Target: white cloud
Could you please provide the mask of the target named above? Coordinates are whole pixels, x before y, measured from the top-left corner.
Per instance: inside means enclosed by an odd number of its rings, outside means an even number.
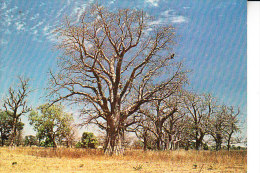
[[[19,21],[20,22],[15,22],[16,28],[18,31],[24,30],[25,28],[24,29],[25,24],[24,23]]]
[[[163,12],[162,11],[161,15],[163,19],[160,20],[163,20],[165,24],[168,23],[181,23],[188,22],[188,18],[177,14],[176,13],[174,10],[167,10]]]
[[[47,36],[47,39],[52,42],[55,42],[56,43],[60,41],[58,40],[56,35],[55,34],[51,34]]]
[[[186,17],[182,16],[174,16],[171,18],[171,22],[174,23],[183,23],[188,21],[188,19]]]
[[[35,30],[35,29],[40,26],[45,22],[41,21],[39,23],[32,27],[31,26],[31,30]]]
[[[108,3],[110,4],[114,4],[115,0],[112,0]]]
[[[6,11],[6,14],[10,13],[19,8],[16,6],[15,7],[10,9]]]
[[[87,4],[83,4],[80,6],[78,6],[77,3],[73,10],[72,16],[76,17],[76,21],[74,22],[78,22],[80,18],[80,17],[84,12],[87,6]]]
[[[148,3],[153,6],[157,7],[159,2],[159,0],[145,0],[146,3]]]
[[[37,35],[38,31],[39,30],[34,30],[32,33],[35,35]]]
[[[152,21],[153,22],[149,22],[149,25],[159,25],[164,23],[162,19],[160,17],[160,19]]]
[[[6,34],[11,34],[11,31],[8,29],[7,29],[3,32]]]
[[[3,10],[7,8],[7,6],[5,2],[2,4],[1,10],[2,9]]]
[[[160,14],[167,17],[169,16],[172,11],[173,13],[173,10],[167,10],[163,12]]]
[[[38,18],[39,17],[39,13],[35,14],[34,16],[30,17],[30,20],[34,20]]]
[[[0,39],[0,45],[4,45],[8,43],[8,41],[4,39]]]
[[[64,10],[65,10],[66,7],[67,9],[67,5],[64,5],[57,13],[56,18],[59,18]]]
[[[43,30],[46,34],[49,29],[51,27],[48,25],[46,25],[43,29]]]
[[[45,5],[44,1],[43,3],[42,1],[39,6],[40,6],[40,7]]]
[[[183,16],[172,15],[166,14],[168,15],[165,15],[162,17],[156,20],[154,20],[148,23],[150,24],[147,24],[151,26],[160,25],[164,25],[178,23],[183,23],[188,22],[188,18],[187,18]]]
[[[186,6],[182,8],[185,9],[185,10],[191,8],[189,6]]]

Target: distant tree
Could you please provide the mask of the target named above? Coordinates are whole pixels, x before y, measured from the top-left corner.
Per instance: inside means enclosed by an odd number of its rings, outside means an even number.
[[[240,114],[240,110],[238,107],[236,111],[233,106],[229,107],[226,107],[226,105],[223,109],[225,115],[225,119],[226,119],[228,123],[226,128],[225,131],[227,138],[226,136],[227,140],[227,147],[229,151],[230,149],[230,144],[232,137],[232,135],[240,130],[238,124],[239,123],[238,116]]]
[[[0,110],[0,124],[1,142],[1,146],[5,145],[10,145],[11,138],[10,140],[10,138],[13,125],[13,119],[9,116],[8,115],[5,111]],[[19,119],[16,125],[17,130],[18,134],[15,139],[16,143],[18,142],[18,146],[20,142],[21,144],[21,138],[22,136],[20,135],[22,130],[23,130],[24,124]],[[9,143],[5,143],[5,141],[9,141]]]
[[[37,132],[37,136],[44,146],[51,146],[55,148],[57,147],[57,140],[61,138],[65,138],[68,133],[70,133],[70,126],[73,119],[72,115],[64,112],[64,110],[63,106],[59,105],[54,105],[50,106],[49,104],[45,104],[41,106],[36,110],[32,111],[29,116],[29,118],[30,124],[34,126],[34,128]]]
[[[0,110],[0,125],[1,141],[1,145],[2,147],[5,143],[5,140],[7,140],[11,133],[12,127],[12,120],[10,116],[8,116],[8,114],[4,111]]]
[[[190,134],[195,141],[195,149],[198,150],[202,147],[202,142],[204,137],[208,132],[209,134],[209,122],[211,115],[212,117],[216,108],[216,101],[214,97],[213,97],[209,94],[200,95],[190,92],[184,92],[184,95],[182,101],[182,106],[186,113],[190,118],[191,123],[189,129],[190,127],[190,130],[191,134]]]
[[[25,137],[24,145],[26,146],[30,146],[31,147],[33,145],[37,145],[38,144],[36,136],[30,135],[26,136]]]
[[[8,93],[6,97],[3,101],[4,101],[4,105],[3,105],[6,111],[7,115],[11,118],[12,122],[12,126],[10,138],[10,146],[14,146],[16,134],[17,134],[17,130],[18,122],[20,121],[20,117],[26,113],[30,111],[30,109],[27,104],[27,100],[26,99],[31,91],[29,88],[29,79],[24,79],[21,77],[19,77],[20,84],[16,86],[16,90],[12,87],[9,88]]]
[[[81,139],[82,147],[85,148],[96,148],[96,147],[98,143],[98,141],[96,137],[95,137],[93,133],[89,132],[84,132],[82,135]]]
[[[17,128],[17,134],[15,138],[15,142],[16,146],[24,145],[23,144],[24,140],[23,139],[23,128],[21,129]],[[23,123],[22,123],[23,125],[25,124]]]
[[[145,115],[151,120],[153,126],[149,130],[155,135],[156,141],[156,146],[157,150],[162,150],[163,148],[163,144],[167,141],[164,141],[165,135],[166,135],[165,128],[165,122],[172,117],[173,119],[176,114],[177,116],[177,110],[178,112],[177,106],[177,102],[174,98],[168,97],[170,98],[159,100],[157,100],[153,102],[150,103],[152,103],[150,107],[149,111],[150,112]]]
[[[165,135],[165,149],[174,150],[180,147],[179,146],[179,145],[182,140],[185,141],[189,134],[185,134],[185,128],[188,128],[189,126],[189,121],[188,123],[186,114],[181,111],[179,107],[179,109],[178,112],[169,118],[163,127],[166,134]]]
[[[226,134],[225,131],[228,127],[229,126],[229,122],[227,120],[226,111],[226,107],[225,105],[220,107],[214,117],[213,115],[210,120],[210,135],[213,137],[216,144],[216,151],[220,150],[224,139],[226,138]]]
[[[152,149],[153,147],[152,141],[156,140],[155,139],[151,131],[150,131],[153,125],[153,124],[147,116],[145,116],[149,113],[145,110],[140,110],[138,119],[139,118],[138,122],[135,126],[128,128],[129,133],[130,132],[134,132],[138,139],[140,140],[136,140],[136,146],[138,143],[138,146],[140,142],[143,143],[139,146],[143,146],[142,147],[145,152],[147,149]]]
[[[68,19],[56,30],[61,41],[58,47],[64,52],[64,56],[60,58],[59,69],[56,74],[51,74],[50,95],[56,97],[52,102],[65,101],[84,105],[82,113],[88,116],[87,124],[92,123],[106,131],[107,136],[105,153],[111,154],[123,154],[123,143],[124,129],[131,124],[135,123],[133,116],[143,104],[157,100],[161,100],[168,97],[174,93],[187,81],[186,75],[181,62],[177,62],[174,56],[173,50],[175,33],[173,26],[164,26],[156,28],[149,32],[151,26],[148,25],[152,18],[142,11],[129,9],[117,10],[112,12],[105,8],[97,5],[94,5],[82,15],[78,24]],[[158,93],[164,90],[168,90],[163,94],[159,95]]]
[[[74,124],[70,124],[69,126],[68,124],[68,129],[67,129],[65,134],[64,132],[64,136],[63,134],[66,144],[66,146],[69,147],[69,146],[72,147],[73,143],[74,142],[76,138],[78,133],[77,134],[77,129],[75,125]],[[70,123],[72,123],[71,121]]]

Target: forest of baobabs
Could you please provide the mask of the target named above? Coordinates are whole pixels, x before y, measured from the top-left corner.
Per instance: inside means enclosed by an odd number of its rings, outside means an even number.
[[[130,172],[134,171],[149,172],[229,172],[245,172],[247,167],[246,106],[246,49],[242,49],[246,41],[246,34],[235,27],[246,28],[246,14],[236,12],[246,9],[246,3],[235,1],[204,2],[186,1],[181,3],[155,0],[147,0],[135,2],[97,1],[73,1],[29,3],[26,10],[26,2],[0,2],[4,17],[1,44],[1,58],[6,51],[9,58],[0,59],[1,80],[7,79],[1,87],[0,124],[0,154],[3,159],[0,163],[0,172],[6,172],[11,169],[18,172],[48,172]],[[205,5],[209,10],[208,14],[197,12]],[[19,44],[12,39],[17,35],[17,40],[24,41]],[[15,53],[10,52],[11,46],[15,46]],[[232,16],[222,16],[232,12]],[[226,38],[221,44],[217,42]],[[9,73],[8,68],[14,68]]]

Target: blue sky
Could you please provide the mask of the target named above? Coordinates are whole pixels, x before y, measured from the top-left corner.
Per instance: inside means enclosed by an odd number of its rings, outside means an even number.
[[[180,1],[176,0],[133,0],[129,1],[119,0],[108,0],[101,3],[103,5],[111,9],[122,8],[132,8],[143,9],[151,15],[155,17],[153,24],[157,25],[171,23],[176,27],[176,46],[173,48],[176,53],[176,57],[183,60],[187,68],[193,70],[189,76],[190,82],[189,88],[200,93],[205,92],[210,92],[219,99],[220,103],[237,106],[241,107],[241,113],[240,118],[243,123],[243,136],[246,136],[247,96],[247,75],[246,71],[247,67],[246,34],[247,27],[246,22],[247,12],[246,1],[236,0],[184,0]],[[60,55],[54,48],[55,42],[55,35],[52,34],[53,29],[60,24],[65,14],[77,20],[80,15],[89,5],[93,1],[79,0],[61,0],[51,1],[35,0],[31,1],[23,0],[0,0],[0,77],[1,81],[0,88],[0,97],[4,96],[9,86],[15,83],[18,75],[23,75],[32,79],[31,86],[35,91],[30,97],[30,103],[34,108],[46,101],[42,98],[45,94],[44,88],[48,85],[48,72],[50,68],[55,71],[56,65],[56,57]],[[32,133],[32,128],[26,125],[24,134],[28,134]],[[26,116],[22,119],[27,122]]]

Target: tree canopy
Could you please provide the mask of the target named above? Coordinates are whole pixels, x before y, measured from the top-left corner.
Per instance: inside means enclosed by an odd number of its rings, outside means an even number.
[[[140,10],[123,9],[112,12],[101,6],[93,5],[91,9],[87,10],[81,17],[78,23],[72,21],[67,18],[63,24],[57,28],[56,32],[60,41],[58,48],[62,50],[64,54],[59,60],[59,71],[55,74],[51,73],[51,78],[50,95],[54,97],[54,102],[61,101],[67,101],[71,103],[77,103],[83,105],[82,113],[88,116],[86,124],[92,123],[97,125],[107,133],[107,144],[105,150],[110,154],[114,153],[119,154],[123,151],[122,144],[125,128],[135,123],[134,113],[143,105],[155,100],[160,100],[168,97],[180,90],[187,80],[182,63],[177,61],[174,55],[173,47],[175,34],[173,26],[165,26],[154,28],[148,25],[152,18],[147,14]],[[157,94],[164,89],[163,94]]]
[[[41,144],[45,146],[50,146],[57,147],[57,142],[58,138],[61,139],[66,138],[66,137],[70,132],[71,134],[71,130],[70,126],[71,126],[73,122],[73,118],[71,114],[65,113],[64,110],[63,106],[59,105],[54,105],[50,106],[49,104],[45,104],[30,113],[29,118],[30,124],[34,126],[34,128],[37,132],[37,136],[42,142]]]

